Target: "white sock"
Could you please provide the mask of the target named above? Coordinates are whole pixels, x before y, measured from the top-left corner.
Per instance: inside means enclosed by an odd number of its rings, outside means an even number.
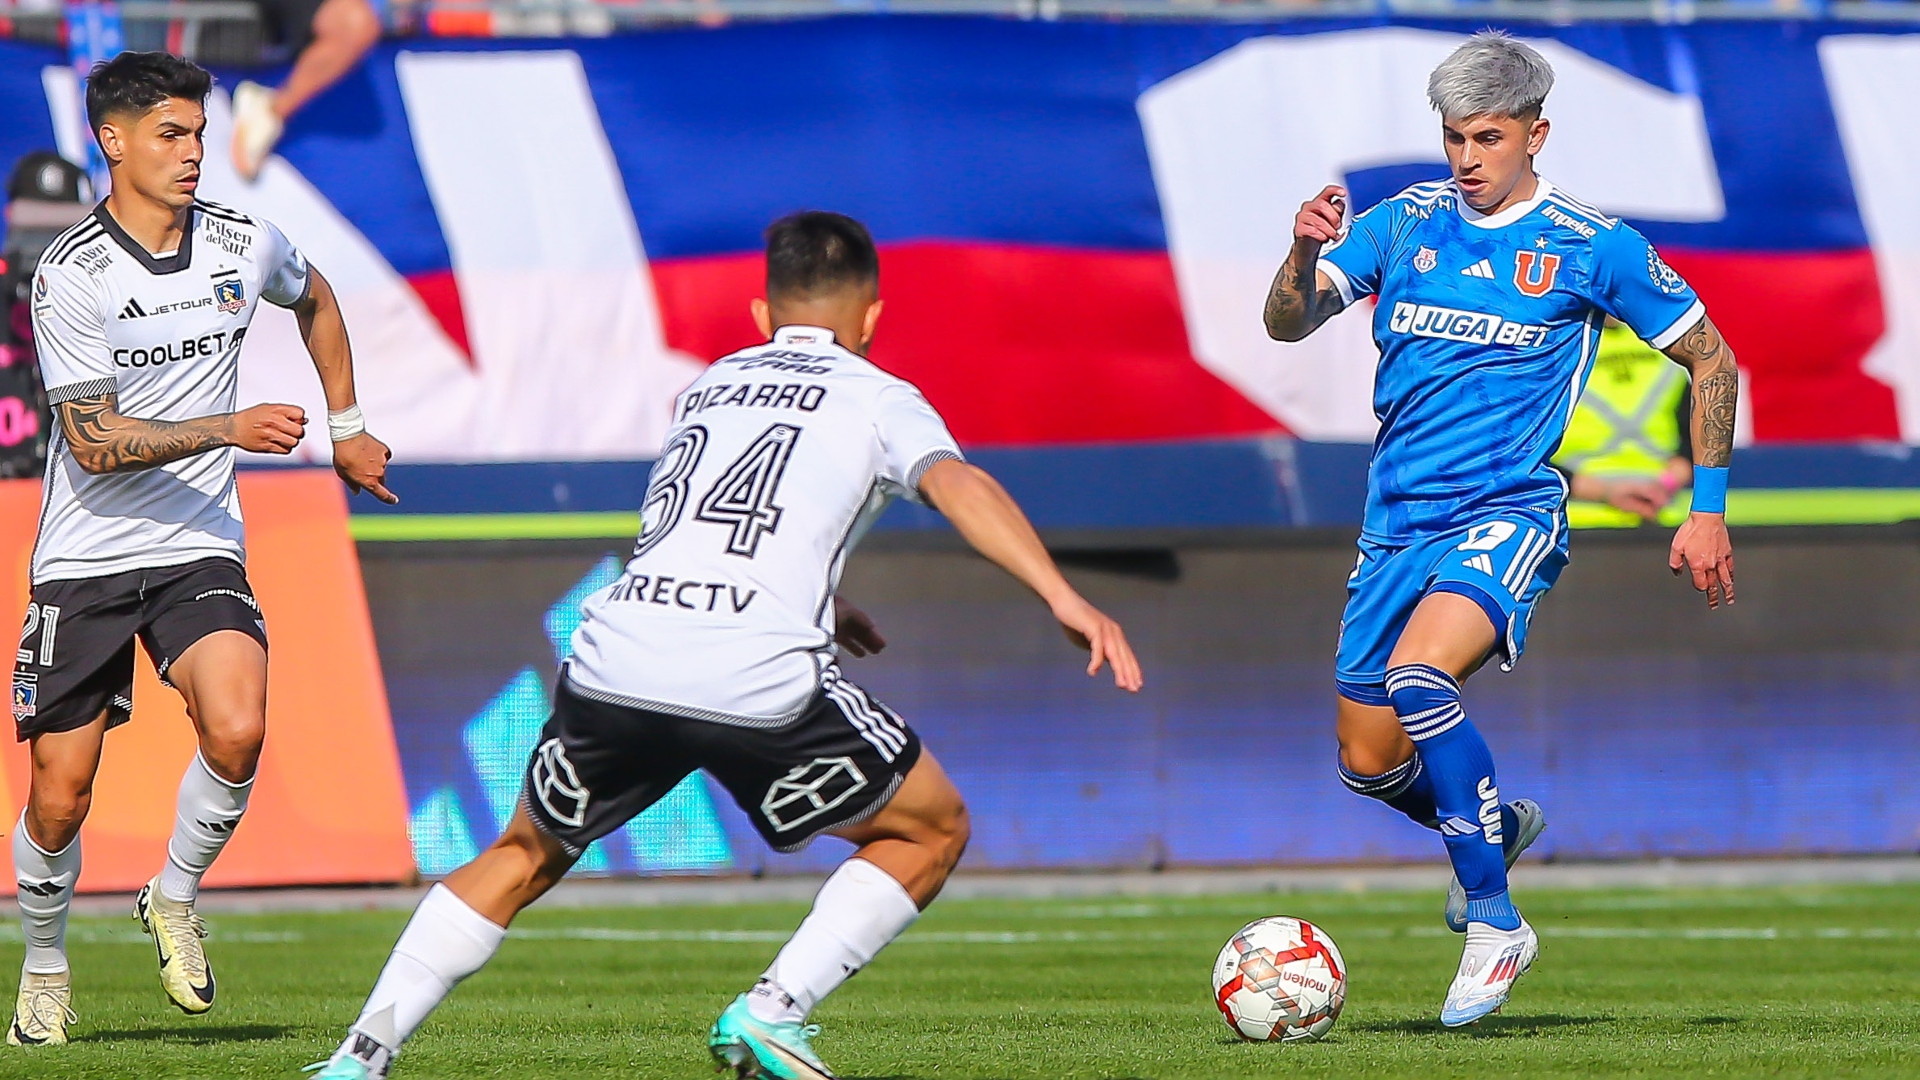
[[[81,867],[81,843],[77,836],[59,853],[50,853],[39,847],[27,833],[24,810],[13,837],[12,848],[26,950],[23,971],[35,974],[57,974],[69,970],[64,943],[68,911]]]
[[[901,884],[874,863],[850,857],[823,884],[808,915],[749,994],[749,1008],[756,1017],[769,1022],[802,1022],[817,1004],[873,959],[876,954],[915,921],[920,909]]]
[[[400,1047],[458,983],[484,966],[501,944],[506,931],[469,906],[445,886],[436,884],[422,901],[401,936],[341,1051],[366,1059],[382,1050],[389,1056]],[[379,1046],[365,1048],[354,1036],[363,1036]]]
[[[245,811],[254,780],[234,785],[214,773],[197,752],[182,778],[177,797],[175,829],[168,845],[168,858],[160,876],[159,892],[167,899],[180,903],[191,903],[196,899],[200,880],[227,843]]]

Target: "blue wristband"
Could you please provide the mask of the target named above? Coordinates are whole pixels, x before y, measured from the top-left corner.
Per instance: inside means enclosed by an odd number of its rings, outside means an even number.
[[[1693,489],[1691,506],[1692,512],[1725,513],[1729,469],[1725,467],[1704,467],[1696,466],[1693,471]]]

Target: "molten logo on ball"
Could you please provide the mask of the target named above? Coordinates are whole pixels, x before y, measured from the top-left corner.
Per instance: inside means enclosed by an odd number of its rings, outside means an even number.
[[[1228,1025],[1243,1038],[1256,1041],[1319,1040],[1333,1027],[1344,1004],[1345,988],[1344,964],[1336,946],[1326,933],[1306,921],[1288,917],[1273,917],[1254,921],[1235,934],[1219,954],[1213,973],[1215,1001]]]

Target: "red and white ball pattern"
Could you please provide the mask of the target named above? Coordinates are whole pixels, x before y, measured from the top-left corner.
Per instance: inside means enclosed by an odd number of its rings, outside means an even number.
[[[1345,1002],[1345,965],[1332,939],[1313,924],[1291,917],[1269,917],[1252,922],[1234,935],[1222,950],[1213,969],[1214,999],[1228,1026],[1245,1039],[1256,1041],[1313,1041],[1321,1038],[1333,1027]]]

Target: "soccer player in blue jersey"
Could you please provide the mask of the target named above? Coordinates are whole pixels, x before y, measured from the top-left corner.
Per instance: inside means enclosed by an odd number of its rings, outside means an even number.
[[[1508,669],[1521,655],[1533,609],[1567,563],[1566,484],[1549,463],[1580,394],[1607,315],[1619,319],[1691,374],[1695,483],[1691,514],[1672,542],[1669,567],[1689,574],[1712,608],[1733,601],[1733,562],[1723,511],[1738,388],[1734,358],[1693,291],[1636,230],[1557,189],[1532,168],[1550,130],[1542,111],[1554,74],[1538,52],[1502,33],[1472,36],[1429,76],[1429,100],[1440,115],[1451,179],[1415,185],[1362,213],[1343,231],[1345,191],[1328,186],[1296,215],[1293,246],[1269,293],[1264,318],[1271,337],[1294,342],[1366,295],[1379,298],[1371,322],[1380,354],[1373,403],[1379,422],[1358,559],[1351,576],[1337,660],[1339,771],[1344,784],[1441,833],[1455,873],[1446,920],[1467,942],[1440,1018],[1448,1026],[1468,1025],[1499,1009],[1538,953],[1538,938],[1508,897],[1507,869],[1545,825],[1539,806],[1527,800],[1501,801],[1491,752],[1462,708],[1460,683],[1492,658]]]

